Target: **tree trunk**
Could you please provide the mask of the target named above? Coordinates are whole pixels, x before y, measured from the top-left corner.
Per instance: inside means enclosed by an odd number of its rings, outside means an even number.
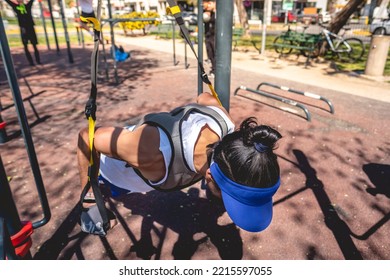
[[[234,0],[235,5],[236,5],[239,17],[240,25],[246,30],[248,30],[249,27],[247,14],[243,3],[243,0]]]
[[[342,27],[346,24],[352,14],[359,8],[361,4],[365,2],[367,0],[349,0],[348,3],[344,7],[331,22],[328,28],[328,30],[336,34],[340,31]],[[327,44],[325,40],[321,46],[320,55],[324,55],[326,48]]]
[[[345,7],[343,8],[331,22],[329,29],[332,32],[337,34],[340,30],[347,22],[351,15],[358,9],[360,5],[366,1],[367,0],[349,0]]]

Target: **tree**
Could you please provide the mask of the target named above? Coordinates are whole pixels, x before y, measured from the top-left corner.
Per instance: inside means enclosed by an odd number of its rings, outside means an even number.
[[[329,30],[332,32],[337,34],[340,30],[347,22],[348,20],[354,12],[358,10],[358,8],[367,0],[349,0],[349,1],[330,23]]]
[[[248,29],[249,25],[248,22],[248,18],[247,13],[244,6],[243,0],[234,0],[235,5],[236,5],[239,17],[240,24],[244,29]]]

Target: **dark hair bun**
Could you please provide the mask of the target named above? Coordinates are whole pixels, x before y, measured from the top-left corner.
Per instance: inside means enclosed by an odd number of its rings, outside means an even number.
[[[264,125],[258,125],[255,117],[245,119],[240,126],[240,130],[242,134],[243,140],[244,145],[249,146],[253,146],[259,152],[264,152],[269,151],[274,149],[277,141],[282,137],[280,133],[274,129],[268,126]]]

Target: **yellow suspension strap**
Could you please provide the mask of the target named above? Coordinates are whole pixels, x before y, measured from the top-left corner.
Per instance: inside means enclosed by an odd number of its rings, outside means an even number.
[[[96,117],[97,103],[96,105],[97,93],[97,76],[98,66],[99,48],[101,32],[100,16],[101,6],[101,0],[98,0],[97,13],[97,18],[93,17],[83,17],[81,20],[90,24],[93,26],[94,34],[94,49],[91,56],[91,88],[90,95],[85,107],[85,115],[88,121],[89,129],[89,140],[90,156],[88,172],[88,181],[82,192],[80,200],[82,203],[89,189],[92,187],[93,192],[98,209],[103,222],[102,229],[99,233],[91,232],[92,233],[102,235],[104,236],[110,227],[107,211],[104,205],[103,197],[99,187],[98,178],[98,169],[97,164],[94,160],[95,149],[94,148],[94,140]],[[89,209],[84,209],[82,210],[86,211]]]
[[[207,84],[213,96],[217,99],[218,103],[222,106],[222,104],[216,92],[205,71],[202,63],[199,59],[196,53],[190,38],[188,30],[185,25],[184,21],[182,17],[180,8],[176,3],[174,0],[167,0],[168,3],[170,7],[167,8],[168,13],[172,14],[174,17],[176,21],[179,26],[184,38],[190,47],[196,58],[198,62],[199,67],[201,71],[201,78],[204,83]]]

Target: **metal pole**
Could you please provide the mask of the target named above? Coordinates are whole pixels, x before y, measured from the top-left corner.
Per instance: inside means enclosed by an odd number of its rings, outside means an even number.
[[[204,39],[203,41],[204,36],[203,11],[203,0],[198,0],[198,55],[199,61],[203,66],[203,45]],[[202,93],[203,91],[203,82],[201,78],[201,70],[199,66],[198,68],[198,95]]]
[[[4,218],[8,231],[11,236],[19,232],[22,227],[20,218],[15,204],[5,171],[2,160],[0,155],[0,213],[0,217]]]
[[[80,29],[79,27],[80,33],[81,41],[83,49],[85,48],[85,45],[84,38],[81,26],[82,23],[80,23]],[[80,1],[76,0],[77,10],[78,15],[82,14],[80,12],[79,2]]]
[[[38,0],[39,5],[41,13],[41,18],[44,30],[46,43],[47,45],[48,50],[50,50],[50,46],[48,37],[47,33],[46,24],[44,16],[42,4],[42,0]]]
[[[51,4],[51,0],[48,0],[48,6],[50,13],[51,20],[52,24],[56,46],[57,53],[59,56],[60,52],[58,41],[56,30],[55,22],[53,17],[53,13]]]
[[[63,25],[65,38],[67,46],[67,51],[68,55],[69,63],[73,63],[74,62],[72,52],[71,53],[70,40],[69,35],[67,29],[67,23],[66,21],[64,9],[63,2],[62,0],[58,0],[58,3],[60,7],[61,16]]]
[[[266,39],[266,32],[268,21],[267,23],[267,18],[268,10],[270,7],[270,0],[264,0],[263,14],[262,31],[262,37],[261,52],[259,53],[263,54],[265,53]]]
[[[115,43],[114,30],[114,26],[116,23],[115,21],[111,22],[111,21],[109,22],[110,26],[111,44],[111,52],[113,60],[114,68],[114,76],[116,84],[119,84],[119,80],[117,70],[117,66],[115,52]],[[112,19],[112,15],[111,2],[112,1],[108,0],[108,12],[110,21]]]
[[[220,98],[221,103],[226,110],[229,111],[230,96],[231,70],[232,37],[233,15],[233,0],[216,0],[216,65],[215,88]]]
[[[180,62],[176,61],[176,56],[175,39],[175,30],[176,22],[175,20],[171,20],[172,28],[172,34],[173,50],[173,62],[174,66],[175,66]]]
[[[33,223],[33,227],[36,228],[42,226],[48,222],[51,216],[50,210],[39,167],[28,123],[21,95],[13,62],[5,32],[5,31],[2,19],[0,12],[0,48],[3,62],[9,83],[13,96],[14,103],[16,108],[19,122],[29,158],[40,200],[44,216],[42,220]]]
[[[6,226],[5,219],[2,217],[0,217],[0,260],[14,260],[19,258],[17,257],[14,249],[11,242],[11,238],[8,232],[8,230]]]
[[[108,65],[106,55],[104,39],[103,30],[103,24],[105,23],[102,23],[101,33],[102,43],[102,49],[103,59],[105,67],[106,80],[108,81],[109,80]]]
[[[5,143],[7,141],[6,124],[2,118],[1,113],[3,109],[1,102],[1,98],[0,100],[0,144]]]
[[[187,58],[187,43],[188,42],[184,41],[184,46],[185,60],[185,64],[184,62],[185,69],[188,69],[189,66]]]
[[[144,21],[153,21],[157,19],[155,18],[139,18],[129,19],[121,18],[123,19],[117,18],[114,19],[110,18],[108,19],[102,19],[102,25],[104,25],[107,21],[113,28],[117,23],[121,22],[125,22]],[[103,34],[103,30],[102,29],[101,34],[103,49],[103,53],[106,71],[106,76],[107,80],[109,79],[108,72],[108,64],[106,58],[104,44]],[[117,64],[114,55],[114,66],[115,78],[117,85],[119,82],[119,80],[117,72]],[[114,33],[111,33],[111,41],[113,46],[115,46]]]

